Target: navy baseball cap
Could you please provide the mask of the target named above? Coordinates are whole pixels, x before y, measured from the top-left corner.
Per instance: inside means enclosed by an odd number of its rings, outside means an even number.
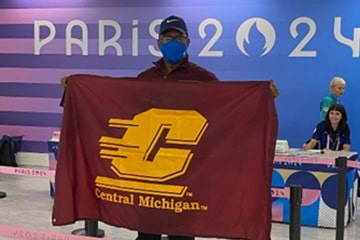
[[[179,31],[187,36],[188,36],[187,28],[185,23],[183,19],[179,17],[175,16],[169,16],[169,17],[163,20],[160,25],[160,34],[161,34],[167,30],[170,29],[174,29]]]

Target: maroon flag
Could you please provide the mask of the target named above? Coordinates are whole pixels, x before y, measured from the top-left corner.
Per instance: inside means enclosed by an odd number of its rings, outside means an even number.
[[[271,227],[271,178],[277,130],[277,116],[272,95],[268,81],[236,82],[188,82],[142,81],[130,78],[115,78],[86,75],[74,75],[69,78],[65,101],[55,185],[56,191],[53,212],[53,225],[63,225],[72,223],[78,220],[97,220],[116,226],[149,233],[161,233],[175,235],[269,240]]]

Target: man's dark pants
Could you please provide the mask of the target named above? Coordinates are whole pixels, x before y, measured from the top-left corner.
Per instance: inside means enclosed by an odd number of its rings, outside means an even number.
[[[150,234],[138,232],[138,236],[136,240],[161,240],[161,235],[157,234]],[[171,240],[192,240],[196,239],[194,237],[176,236],[168,236],[168,239]]]

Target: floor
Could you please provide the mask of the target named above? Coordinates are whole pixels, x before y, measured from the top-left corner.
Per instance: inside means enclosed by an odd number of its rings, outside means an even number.
[[[52,199],[49,194],[49,184],[48,179],[32,177],[25,177],[21,176],[0,174],[0,190],[6,192],[8,196],[4,199],[0,199],[0,225],[10,225],[20,227],[32,228],[39,230],[70,234],[74,230],[84,228],[84,222],[78,222],[75,224],[62,227],[53,227],[50,220],[52,204]],[[336,230],[332,229],[326,229],[307,227],[301,227],[301,239],[308,240],[324,240],[335,239]],[[134,240],[136,237],[136,232],[120,228],[116,228],[105,224],[99,223],[99,228],[104,230],[106,239]],[[344,240],[360,239],[360,200],[358,203],[358,215],[357,220],[345,228]],[[289,225],[285,224],[273,223],[272,225],[271,240],[289,240]],[[14,239],[0,236],[0,239]],[[208,238],[195,238],[198,240],[204,240]]]

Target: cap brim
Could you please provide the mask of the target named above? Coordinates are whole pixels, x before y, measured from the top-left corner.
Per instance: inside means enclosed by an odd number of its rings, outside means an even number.
[[[164,29],[163,30],[160,34],[162,34],[166,31],[170,29],[173,29],[178,31],[186,35],[187,37],[187,33],[182,29],[177,27],[170,26],[168,27],[167,27]]]

